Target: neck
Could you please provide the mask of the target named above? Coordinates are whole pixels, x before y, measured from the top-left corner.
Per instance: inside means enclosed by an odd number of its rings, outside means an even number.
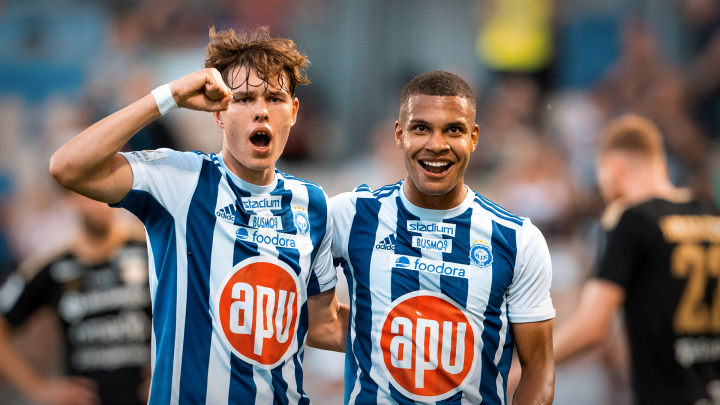
[[[673,200],[678,199],[680,194],[682,193],[680,189],[676,188],[666,177],[662,178],[656,178],[651,181],[646,177],[638,177],[634,178],[628,178],[624,186],[623,198],[629,203],[634,205],[654,198],[660,198],[668,200]]]
[[[233,157],[231,153],[228,152],[226,148],[223,148],[223,160],[227,168],[234,174],[244,181],[259,186],[266,186],[271,184],[275,178],[275,164],[266,169],[256,170],[249,169]]]
[[[91,265],[108,262],[112,256],[124,239],[124,233],[120,227],[111,224],[105,233],[99,234],[93,230],[83,226],[80,230],[76,240],[74,254],[79,261]]]
[[[408,175],[404,183],[403,189],[408,200],[415,206],[426,209],[441,210],[448,210],[461,205],[467,195],[467,190],[462,179],[451,189],[447,192],[443,194],[437,195],[426,194],[419,189]]]

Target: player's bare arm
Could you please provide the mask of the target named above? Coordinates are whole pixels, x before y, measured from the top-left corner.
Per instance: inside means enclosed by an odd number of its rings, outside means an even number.
[[[93,199],[109,203],[118,203],[125,197],[132,187],[133,179],[132,171],[127,160],[117,153],[135,133],[162,115],[152,94],[148,94],[140,100],[94,124],[64,145],[52,157],[50,163],[50,171],[55,180],[64,187]],[[219,111],[226,110],[231,99],[231,92],[216,69],[207,68],[174,81],[169,84],[173,98],[178,107],[204,111]]]
[[[554,339],[555,363],[560,364],[604,341],[610,330],[611,322],[624,300],[625,294],[623,288],[612,282],[599,279],[594,279],[587,282],[583,289],[577,310],[555,333]]]
[[[16,350],[9,337],[9,327],[4,318],[0,315],[0,375],[6,378],[10,381],[27,396],[37,403],[56,405],[91,405],[99,403],[99,399],[94,381],[85,378],[77,377],[48,379],[38,374]]]
[[[553,350],[552,329],[553,321],[551,319],[546,321],[525,323],[514,323],[512,326],[516,341],[516,346],[519,360],[522,367],[522,373],[518,387],[513,398],[513,405],[547,405],[553,403],[555,375],[554,371]]]
[[[308,298],[309,328],[306,342],[308,346],[320,349],[341,352],[345,352],[346,346],[347,334],[349,315],[349,306],[339,303],[335,291],[335,287],[330,290],[320,293]]]

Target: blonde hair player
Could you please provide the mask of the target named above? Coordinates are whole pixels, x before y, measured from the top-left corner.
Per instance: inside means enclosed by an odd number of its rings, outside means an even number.
[[[720,352],[709,349],[720,344],[720,305],[717,281],[720,274],[720,211],[715,206],[692,199],[688,191],[676,188],[670,181],[661,134],[651,121],[636,115],[627,115],[610,122],[605,130],[601,154],[597,166],[598,185],[608,206],[602,220],[604,249],[599,256],[596,276],[585,284],[576,313],[556,330],[554,341],[556,363],[563,363],[603,341],[608,334],[613,317],[623,307],[630,345],[633,393],[637,404],[697,405],[718,403],[720,399]]]

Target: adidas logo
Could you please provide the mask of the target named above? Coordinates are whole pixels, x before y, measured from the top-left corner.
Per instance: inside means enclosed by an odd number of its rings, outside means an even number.
[[[383,250],[387,250],[394,251],[395,247],[396,239],[394,234],[392,234],[387,237],[386,237],[376,245],[375,244],[375,249]]]
[[[216,215],[221,218],[235,223],[239,223],[239,213],[234,203],[227,206],[217,211]]]

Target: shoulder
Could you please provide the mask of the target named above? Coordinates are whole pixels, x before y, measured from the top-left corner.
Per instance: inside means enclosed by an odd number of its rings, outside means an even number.
[[[372,190],[367,184],[362,184],[351,191],[339,194],[330,199],[332,208],[338,207],[355,206],[358,200],[366,199],[367,200],[374,200],[381,203],[395,196],[399,195],[400,188],[402,185],[402,181],[394,184],[384,186],[376,190]]]
[[[276,172],[278,179],[284,182],[284,187],[289,190],[292,191],[302,188],[307,194],[309,203],[317,207],[327,207],[329,198],[327,196],[322,187],[317,184],[282,172],[276,169]]]
[[[470,190],[473,194],[475,207],[479,209],[497,222],[503,224],[504,226],[519,230],[523,229],[530,223],[529,219],[516,215],[503,207],[478,193],[474,191]]]
[[[301,185],[307,187],[308,189],[323,191],[322,187],[315,183],[293,176],[289,174],[276,169],[276,173],[279,179],[281,179],[290,185]]]
[[[205,160],[212,161],[214,156],[215,155],[208,155],[200,151],[184,152],[178,151],[166,148],[162,148],[155,150],[147,150],[127,152],[123,153],[126,157],[144,163],[167,164],[180,161],[185,162],[195,162],[199,163]]]
[[[27,281],[31,280],[40,273],[50,268],[54,263],[70,257],[74,249],[74,240],[57,247],[49,251],[41,252],[30,256],[19,265],[17,272],[21,277]]]

